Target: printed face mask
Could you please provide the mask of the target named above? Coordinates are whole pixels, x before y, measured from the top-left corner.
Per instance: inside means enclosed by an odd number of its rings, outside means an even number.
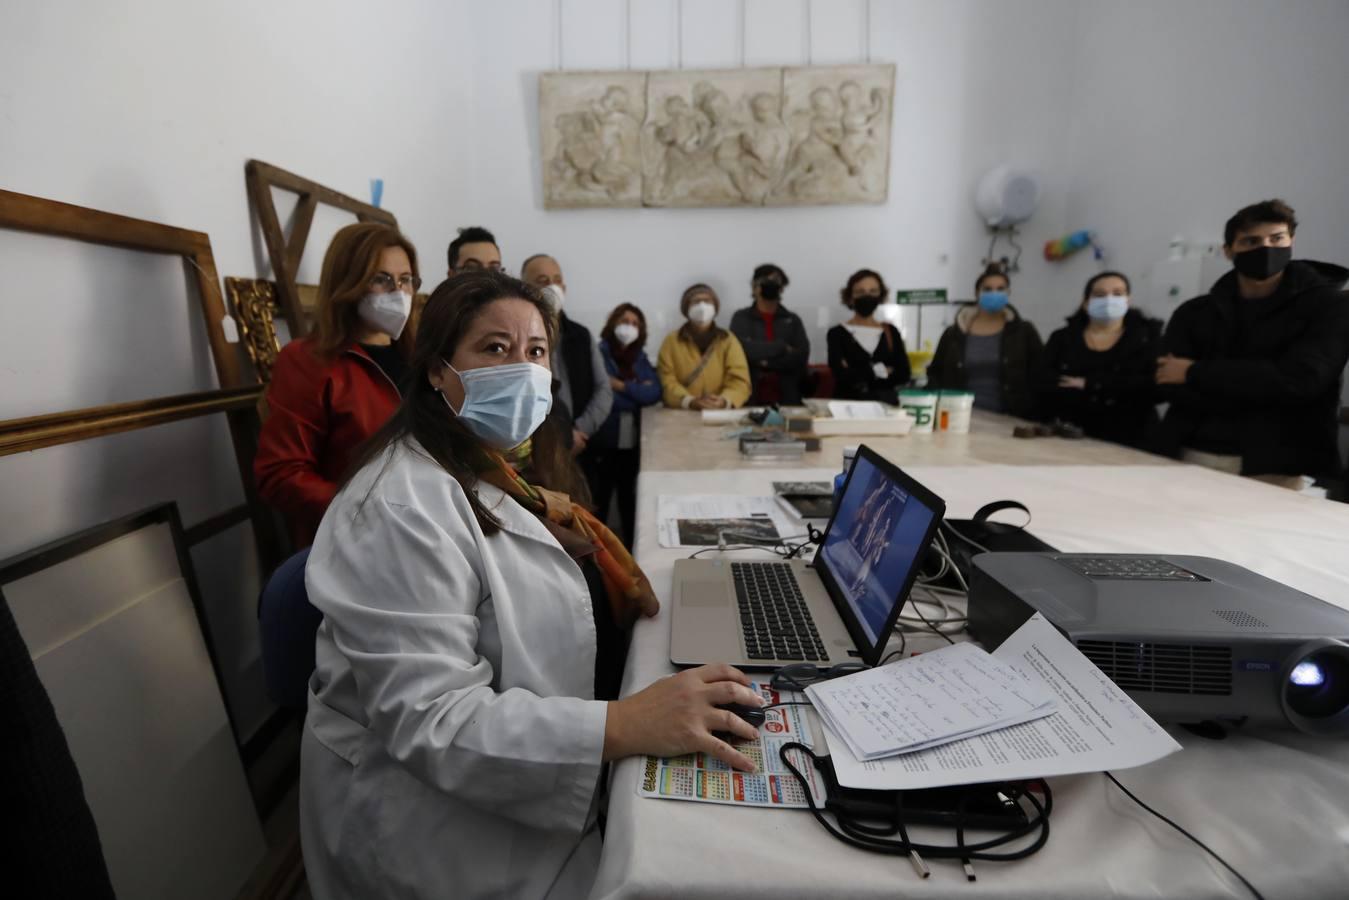
[[[710,322],[715,318],[716,310],[712,303],[704,301],[700,301],[691,305],[688,310],[688,318],[696,324],[706,324]]]
[[[1127,311],[1130,299],[1126,296],[1109,295],[1090,297],[1087,302],[1087,314],[1091,319],[1099,321],[1117,320],[1123,317]]]
[[[401,291],[393,291],[386,293],[371,293],[362,298],[358,305],[358,317],[371,327],[395,340],[399,338],[410,316],[412,305],[412,295]]]
[[[979,306],[984,310],[991,313],[999,312],[1007,306],[1009,302],[1009,294],[1005,291],[986,290],[980,293],[979,298]]]
[[[1236,254],[1233,258],[1233,265],[1240,274],[1255,280],[1265,280],[1281,273],[1290,261],[1292,248],[1287,246],[1279,247],[1263,246]]]
[[[624,346],[629,346],[639,338],[640,331],[637,326],[630,323],[622,323],[614,327],[614,337]]]
[[[552,405],[552,374],[547,368],[531,363],[522,363],[483,367],[462,371],[455,370],[447,361],[445,365],[461,379],[465,395],[461,409],[455,411],[442,391],[445,402],[466,426],[484,442],[497,449],[508,450],[520,445],[534,433],[547,417]]]

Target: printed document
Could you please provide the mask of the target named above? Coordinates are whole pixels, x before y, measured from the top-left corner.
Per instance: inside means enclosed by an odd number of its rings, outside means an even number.
[[[832,735],[840,737],[858,760],[874,760],[917,751],[1047,716],[1056,708],[1055,695],[1046,687],[1035,684],[973,643],[960,643],[884,666],[812,685],[805,691]]]
[[[693,495],[679,496],[663,495],[658,498],[657,512],[659,545],[666,548],[699,547],[753,543],[773,544],[783,538],[801,532],[802,525],[794,524],[772,496],[708,495]]]
[[[1038,613],[1013,634],[992,656],[1021,673],[1030,684],[1053,693],[1057,700],[1057,711],[1047,717],[918,752],[874,761],[860,761],[826,723],[824,731],[839,783],[847,787],[903,790],[994,781],[1013,780],[1129,768],[1152,762],[1182,749],[1174,739]]]

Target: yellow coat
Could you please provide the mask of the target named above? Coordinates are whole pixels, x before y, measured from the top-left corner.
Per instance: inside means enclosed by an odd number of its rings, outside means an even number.
[[[741,407],[750,396],[751,388],[749,369],[742,345],[733,334],[724,331],[711,347],[711,357],[697,378],[687,388],[682,384],[698,365],[703,353],[677,329],[667,336],[661,346],[658,357],[658,369],[665,405],[675,408],[683,408],[685,398],[710,394],[719,395],[726,399],[731,407]]]

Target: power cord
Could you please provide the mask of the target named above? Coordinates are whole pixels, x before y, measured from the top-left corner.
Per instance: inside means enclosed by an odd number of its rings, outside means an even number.
[[[1174,821],[1159,812],[1141,800],[1128,789],[1110,772],[1103,773],[1115,786],[1140,807],[1174,829],[1202,849],[1225,868],[1243,884],[1256,900],[1264,900],[1263,895],[1236,869],[1207,845]]]

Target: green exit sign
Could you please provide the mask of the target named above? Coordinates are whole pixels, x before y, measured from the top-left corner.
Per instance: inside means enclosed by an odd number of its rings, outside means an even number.
[[[947,290],[943,288],[900,290],[896,291],[896,303],[903,305],[921,305],[944,304],[949,303]]]

